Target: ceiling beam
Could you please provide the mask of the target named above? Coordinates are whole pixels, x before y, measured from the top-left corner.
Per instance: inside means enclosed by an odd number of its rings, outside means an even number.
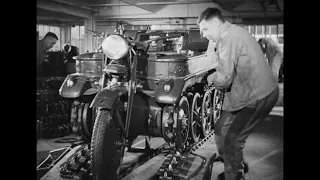
[[[153,13],[158,11],[158,10],[162,9],[168,5],[158,5],[160,4],[152,5],[138,5],[138,0],[133,0],[135,1],[129,0],[119,0],[121,1],[131,5],[145,10],[150,12],[154,12]]]
[[[98,12],[98,10],[85,6],[81,5],[77,3],[64,0],[53,0],[51,1],[59,2],[60,3],[69,5],[82,8],[83,9],[89,10],[94,12]]]
[[[279,12],[261,12],[253,11],[249,12],[227,12],[223,14],[224,17],[229,18],[233,18],[252,17],[282,17],[283,15],[283,13]],[[178,18],[186,19],[193,18],[198,18],[198,16],[179,16],[161,17],[155,17],[147,16],[147,15],[143,17],[133,17],[128,15],[128,16],[119,17],[115,16],[101,16],[101,15],[95,17],[95,20],[100,21],[116,19],[117,20],[121,20],[140,19],[145,19],[147,18],[151,20],[154,19],[159,19]]]
[[[210,3],[213,1],[211,0],[207,0],[199,1],[193,0],[195,1],[185,1],[163,2],[133,2],[130,0],[124,1],[126,0],[119,0],[124,2],[128,4],[126,4],[116,3],[118,4],[113,3],[105,4],[86,4],[86,6],[95,7],[100,7],[117,6],[132,6],[134,4],[135,6],[150,5],[169,5],[186,4],[191,4],[206,3]]]
[[[275,0],[277,1],[275,3],[278,11],[282,11],[282,9],[281,9],[279,0]]]
[[[92,11],[86,10],[81,8],[68,5],[59,3],[57,2],[50,1],[38,0],[37,3],[37,7],[41,9],[57,12],[58,12],[75,16],[87,19],[91,19],[90,18],[92,14]]]
[[[38,22],[41,21],[50,21],[65,22],[71,22],[69,23],[76,22],[80,22],[82,21],[83,23],[83,19],[79,18],[75,18],[67,17],[69,18],[49,17],[41,16],[37,16],[37,20]]]
[[[266,1],[260,0],[258,2],[260,5],[263,11],[266,11],[265,2]]]

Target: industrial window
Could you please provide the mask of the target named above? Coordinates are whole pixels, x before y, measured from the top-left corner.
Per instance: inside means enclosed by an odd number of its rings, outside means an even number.
[[[262,35],[263,33],[262,26],[261,25],[257,25],[256,27],[257,31],[257,35]]]
[[[255,40],[260,40],[258,39],[265,37],[264,30],[264,26],[262,25],[258,25],[254,26],[256,27],[256,33],[254,37],[257,39]]]
[[[83,26],[77,26],[79,25],[76,26],[71,28],[71,45],[75,46],[79,48],[79,52],[80,54],[85,53],[85,44],[84,40],[85,32],[85,27]]]
[[[279,36],[281,33],[283,36],[283,24],[279,24],[278,27],[278,32]]]
[[[52,32],[56,34],[59,40],[57,42],[54,46],[54,47],[49,50],[50,51],[60,51],[61,44],[60,31],[60,27],[54,26],[43,25],[39,24],[40,25],[35,25],[38,27],[36,28],[39,33],[39,40],[43,39],[46,33],[48,32]]]
[[[243,28],[247,30],[249,33],[249,26],[245,25],[244,26]]]
[[[255,26],[253,25],[249,25],[249,33],[253,35],[254,37],[255,33]]]
[[[270,38],[277,43],[282,50],[283,51],[284,34],[283,31],[283,24],[279,24],[277,25],[245,25],[244,28],[248,30],[251,35],[257,40],[261,38],[266,37]]]
[[[283,47],[284,43],[284,35],[283,28],[283,24],[279,24],[278,27],[278,37],[277,38],[278,42],[276,43],[278,43],[280,48],[281,48],[282,52],[284,51]]]

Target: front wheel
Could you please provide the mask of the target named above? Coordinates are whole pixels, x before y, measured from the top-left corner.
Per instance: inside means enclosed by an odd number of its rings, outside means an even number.
[[[111,111],[106,109],[99,109],[94,125],[91,143],[92,174],[93,180],[115,180],[119,175],[121,165],[124,153],[124,135],[121,131],[117,122],[122,120],[121,117],[123,117],[123,106],[118,102]]]

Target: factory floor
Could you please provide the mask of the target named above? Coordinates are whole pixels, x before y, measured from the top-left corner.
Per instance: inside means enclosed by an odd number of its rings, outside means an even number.
[[[247,139],[244,151],[244,156],[249,165],[250,170],[246,176],[246,180],[283,180],[283,84],[279,84],[280,90],[280,95],[279,100],[277,104],[269,115],[264,121],[260,122],[254,130],[252,134]],[[37,147],[37,165],[47,156],[49,151],[63,147],[69,146],[69,143],[55,143],[55,141],[62,138],[56,138],[58,139],[44,140],[38,140]],[[218,174],[223,171],[223,163],[214,163],[212,170],[212,174],[211,179],[215,180]],[[214,143],[214,141],[208,142],[203,145],[204,147],[208,143]],[[67,138],[74,138],[76,137],[71,135]]]

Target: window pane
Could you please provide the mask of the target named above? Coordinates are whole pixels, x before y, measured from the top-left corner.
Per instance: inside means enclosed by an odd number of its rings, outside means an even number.
[[[79,36],[79,26],[74,26],[76,27],[72,27],[71,30],[71,43],[74,47],[75,46],[79,48],[80,47]]]
[[[255,32],[255,28],[254,30],[255,26],[254,25],[250,25],[249,28],[250,35],[251,33],[254,37]]]
[[[42,39],[44,36],[43,25],[39,25],[39,39]]]
[[[61,42],[60,31],[60,27],[54,27],[54,32],[58,37],[59,40],[57,41],[56,46],[56,50],[58,50],[58,52],[61,48]]]
[[[46,26],[45,24],[43,32],[45,34],[43,35],[44,37],[46,33],[49,32],[49,26]]]
[[[272,25],[271,28],[271,33],[272,35],[276,35],[277,33],[277,26],[276,25]]]
[[[270,25],[267,25],[266,28],[266,35],[269,35],[270,31]]]
[[[245,25],[243,28],[247,30],[248,32],[249,30],[249,26]]]
[[[257,35],[262,35],[262,26],[258,25],[260,26],[256,26],[257,31]]]
[[[278,27],[278,34],[283,34],[283,24],[279,24]]]
[[[85,41],[84,43],[85,35],[85,26],[80,26],[80,43],[79,52],[80,54],[85,53]]]
[[[76,27],[72,27],[71,30],[71,38],[78,39],[79,39],[79,26],[74,26]]]

